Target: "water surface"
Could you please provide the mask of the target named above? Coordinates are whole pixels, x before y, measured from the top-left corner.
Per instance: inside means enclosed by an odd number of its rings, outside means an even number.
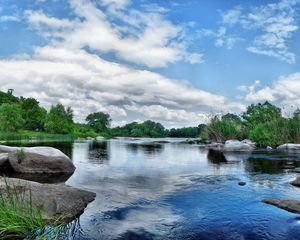
[[[175,140],[167,139],[172,143],[151,143],[152,139],[116,139],[97,143],[89,142],[77,142],[54,145],[71,157],[76,167],[75,173],[65,182],[72,186],[95,192],[97,196],[94,202],[89,205],[79,219],[80,229],[71,239],[210,239],[219,240],[274,239],[278,240],[289,239],[300,239],[300,224],[299,215],[290,213],[272,206],[262,203],[261,199],[268,197],[294,199],[300,199],[300,188],[293,187],[289,184],[297,175],[294,170],[300,167],[300,155],[296,153],[281,153],[274,151],[257,151],[252,154],[233,154],[221,155],[214,152],[209,152],[201,146],[180,143],[180,139]],[[239,186],[238,181],[245,181],[247,186]]]

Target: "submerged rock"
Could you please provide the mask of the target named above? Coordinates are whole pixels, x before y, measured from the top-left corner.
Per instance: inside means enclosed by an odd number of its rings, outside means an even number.
[[[300,213],[300,201],[296,200],[281,200],[269,198],[268,199],[264,199],[261,201],[267,204],[273,205],[277,207],[293,213]]]
[[[300,187],[300,177],[297,177],[296,180],[295,180],[290,183],[294,186]]]
[[[30,201],[31,197],[34,204],[43,209],[44,218],[49,222],[54,220],[59,217],[61,217],[63,221],[67,222],[71,221],[80,215],[84,210],[88,203],[92,202],[95,198],[97,194],[87,191],[78,189],[62,184],[42,184],[30,181],[23,180],[12,178],[0,178],[0,191],[5,197],[7,186],[15,190],[19,196],[23,197],[24,201]]]
[[[71,174],[75,171],[75,167],[70,159],[63,153],[59,150],[51,147],[25,147],[23,148],[17,148],[17,150],[10,151],[8,155],[9,162],[14,171],[20,173],[37,173],[58,174],[60,173],[65,174]]]
[[[245,186],[246,184],[246,182],[241,181],[237,184],[241,186]]]
[[[287,143],[289,144],[284,144],[277,147],[278,150],[282,150],[295,151],[300,151],[300,144],[295,144]]]

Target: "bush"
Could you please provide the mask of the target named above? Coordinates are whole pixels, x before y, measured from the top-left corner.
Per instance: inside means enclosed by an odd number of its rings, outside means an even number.
[[[293,138],[291,134],[290,121],[286,119],[282,118],[281,119],[275,120],[268,122],[257,124],[250,132],[249,136],[251,140],[257,143],[262,146],[266,146],[269,145],[274,146],[290,142],[293,142]]]
[[[231,120],[224,118],[220,118],[216,116],[215,116],[207,126],[206,130],[209,138],[210,139],[218,142],[222,142],[229,139],[241,139],[246,137],[246,130],[241,120]]]

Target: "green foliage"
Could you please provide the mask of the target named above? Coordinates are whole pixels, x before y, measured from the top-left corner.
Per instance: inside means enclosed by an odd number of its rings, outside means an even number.
[[[250,130],[249,136],[251,140],[257,142],[258,144],[263,146],[270,145],[272,146],[290,142],[291,141],[293,141],[290,132],[290,122],[288,119],[280,118],[281,119],[276,119],[269,122],[261,123],[257,124],[254,128]]]
[[[232,114],[227,114],[221,117],[216,116],[212,118],[211,122],[208,124],[206,129],[207,133],[209,139],[220,142],[230,139],[240,139],[245,138],[247,130],[246,129],[240,117],[236,115]]]
[[[109,131],[112,137],[113,136],[120,136],[141,137],[162,137],[166,136],[166,131],[163,125],[159,123],[153,121],[147,120],[146,122],[140,123],[134,122],[127,124],[126,125],[122,127],[118,127],[114,128]]]
[[[50,239],[58,239],[65,234],[66,231],[68,230],[66,225],[62,224],[59,218],[54,220],[54,224],[55,228],[50,228],[47,224],[43,217],[43,210],[36,205],[33,201],[30,192],[29,195],[29,199],[25,197],[24,192],[20,189],[16,188],[8,183],[5,178],[5,188],[1,190],[0,195],[0,238],[3,239]]]
[[[23,100],[21,104],[22,108],[22,116],[25,122],[24,127],[25,129],[30,130],[36,130],[40,131],[43,130],[46,118],[47,112],[45,109],[39,106],[39,102],[36,99],[32,98],[28,98]]]
[[[19,164],[22,163],[25,158],[25,153],[23,148],[22,147],[19,151],[18,149],[17,155],[17,159]]]
[[[110,115],[105,113],[99,112],[95,112],[97,113],[93,113],[89,114],[86,118],[86,121],[88,125],[89,126],[96,132],[101,132],[107,130],[110,124],[111,120]]]
[[[266,102],[262,104],[261,103],[255,104],[257,105],[252,104],[248,106],[246,112],[244,112],[242,116],[243,118],[250,127],[254,127],[258,124],[269,122],[281,118],[281,109],[273,105],[268,102]]]
[[[74,137],[79,138],[83,138],[90,137],[94,138],[98,136],[100,134],[98,134],[92,129],[88,126],[83,124],[74,124],[73,131],[73,133]]]
[[[0,106],[0,131],[7,132],[16,132],[20,130],[23,126],[24,124],[24,120],[22,117],[22,112],[21,108],[19,104],[13,104],[5,103]]]
[[[7,103],[5,104],[18,103],[19,101],[19,99],[17,97],[13,96],[13,91],[11,88],[7,93],[0,91],[0,105],[4,104]]]
[[[186,127],[182,128],[176,128],[178,129],[173,128],[167,131],[167,136],[170,137],[180,137],[191,138],[195,138],[199,136],[201,132],[201,129],[198,127]]]
[[[61,104],[57,104],[56,106],[52,106],[48,114],[47,115],[45,123],[45,128],[46,132],[63,134],[70,133],[72,129],[73,125],[73,114],[71,109],[69,108],[65,109],[65,107]]]

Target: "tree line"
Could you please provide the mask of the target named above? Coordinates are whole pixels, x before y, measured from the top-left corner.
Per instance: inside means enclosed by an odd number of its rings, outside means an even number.
[[[191,127],[177,128],[167,129],[160,123],[148,120],[141,123],[135,122],[129,123],[125,125],[112,128],[110,126],[112,119],[108,113],[98,112],[92,113],[85,117],[86,123],[76,123],[73,119],[73,112],[72,108],[57,104],[52,106],[49,111],[40,106],[39,102],[34,98],[17,97],[13,95],[13,89],[6,92],[0,91],[0,132],[18,132],[23,130],[46,133],[57,134],[70,134],[76,137],[95,137],[99,135],[107,137],[114,137],[118,136],[131,137],[174,137],[197,138],[202,142],[210,142],[212,141],[223,142],[229,139],[249,139],[263,146],[270,145],[276,145],[289,142],[300,143],[300,110],[296,109],[290,117],[283,116],[282,110],[269,102],[253,104],[247,107],[246,111],[238,115],[231,113],[213,116],[209,123]]]
[[[100,135],[108,137],[122,136],[139,137],[197,137],[200,133],[198,127],[191,127],[175,129],[166,129],[162,124],[148,120],[142,123],[133,122],[121,127],[110,128],[110,124],[112,120],[109,114],[101,112],[92,113],[85,117],[86,123],[76,123],[73,119],[73,111],[71,107],[66,107],[61,104],[52,105],[49,111],[48,111],[40,105],[39,101],[34,98],[27,98],[14,96],[12,88],[6,92],[0,91],[0,131],[17,133],[23,130],[56,134],[71,134],[77,137],[94,137]]]
[[[201,139],[205,141],[206,140],[221,142],[231,139],[236,139],[241,140],[246,138],[251,140],[262,146],[275,146],[286,143],[300,143],[300,111],[298,107],[289,117],[283,116],[282,109],[266,101],[265,103],[251,104],[241,115],[237,115],[230,113],[220,116],[214,116],[201,134]]]

